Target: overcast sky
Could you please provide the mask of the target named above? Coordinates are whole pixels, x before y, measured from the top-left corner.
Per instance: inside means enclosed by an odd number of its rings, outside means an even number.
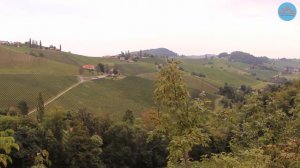
[[[300,58],[300,17],[296,16],[294,20],[287,22],[281,21],[277,14],[278,6],[286,0],[0,0],[0,18],[1,22],[0,40],[19,41],[24,41],[30,38],[43,41],[43,45],[62,45],[63,50],[91,56],[100,56],[117,54],[124,50],[133,51],[143,49],[163,47],[170,49],[180,54],[190,55],[197,54],[217,54],[221,52],[231,52],[236,50],[248,52],[258,56],[279,57],[289,57]],[[298,9],[299,16],[300,0],[290,0]]]

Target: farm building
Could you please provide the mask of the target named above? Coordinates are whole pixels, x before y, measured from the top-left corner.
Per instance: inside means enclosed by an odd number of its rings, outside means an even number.
[[[300,72],[300,68],[296,67],[285,67],[284,72],[287,73],[296,73]]]
[[[7,41],[0,41],[0,44],[3,45],[9,45],[9,42]]]
[[[87,65],[83,65],[82,68],[88,70],[95,70],[95,66],[90,64],[85,64]]]

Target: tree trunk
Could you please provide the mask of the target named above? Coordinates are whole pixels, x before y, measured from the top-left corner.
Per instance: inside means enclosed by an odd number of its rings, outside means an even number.
[[[188,157],[188,151],[187,153],[184,149],[184,158],[183,156],[184,160],[184,166],[185,168],[189,168]]]

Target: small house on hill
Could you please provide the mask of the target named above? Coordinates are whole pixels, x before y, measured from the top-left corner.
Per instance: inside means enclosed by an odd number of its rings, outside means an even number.
[[[17,47],[21,47],[22,43],[20,42],[14,42],[14,46]]]
[[[108,76],[113,77],[121,75],[120,70],[119,70],[115,68],[111,68],[110,70],[109,68],[108,74],[107,72]]]
[[[90,64],[85,64],[87,65],[83,65],[82,68],[88,70],[95,70],[95,66]]]
[[[9,42],[7,41],[0,41],[0,44],[3,45],[9,45]]]
[[[291,73],[289,74],[293,73],[297,73],[300,72],[300,68],[296,67],[285,67],[284,72],[285,73]]]

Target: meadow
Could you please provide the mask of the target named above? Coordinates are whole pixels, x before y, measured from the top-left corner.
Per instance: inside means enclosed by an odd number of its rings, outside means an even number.
[[[0,106],[3,110],[12,107],[16,108],[18,102],[23,101],[27,102],[30,109],[32,109],[36,107],[38,93],[41,92],[43,96],[44,100],[46,100],[54,96],[66,88],[77,82],[77,76],[63,76],[40,74],[13,74],[15,75],[7,74],[0,74]]]
[[[121,80],[107,79],[103,79],[84,83],[75,88],[58,99],[48,106],[46,109],[49,113],[53,112],[56,109],[75,110],[75,111],[81,108],[87,108],[87,110],[94,113],[98,115],[106,114],[110,115],[113,119],[120,119],[127,109],[132,110],[136,116],[140,116],[144,112],[149,109],[153,107],[153,97],[154,85],[152,81],[146,79],[130,76],[132,77],[127,77]]]

